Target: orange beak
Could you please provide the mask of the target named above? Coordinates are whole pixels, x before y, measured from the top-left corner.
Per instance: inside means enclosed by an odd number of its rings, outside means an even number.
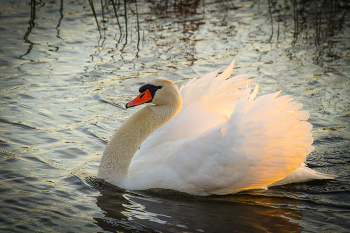
[[[126,108],[132,107],[135,106],[151,101],[153,97],[152,96],[148,89],[146,91],[141,93],[134,99],[128,103],[126,104]]]

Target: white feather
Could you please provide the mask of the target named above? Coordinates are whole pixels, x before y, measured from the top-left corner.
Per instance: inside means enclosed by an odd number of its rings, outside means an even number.
[[[252,82],[247,75],[241,75],[230,78],[234,62],[217,78],[218,71],[206,75],[199,79],[194,79],[180,89],[183,100],[182,109],[174,118],[159,128],[149,137],[145,140],[140,149],[132,159],[129,169],[128,177],[119,185],[125,188],[132,189],[165,188],[173,189],[199,195],[235,193],[247,189],[261,188],[272,184],[286,177],[295,171],[299,172],[299,176],[293,176],[292,182],[304,181],[308,177],[313,177],[317,179],[331,178],[307,168],[303,165],[307,155],[313,150],[312,144],[313,140],[310,131],[312,127],[307,121],[309,114],[301,110],[302,104],[294,101],[288,96],[279,96],[280,92],[262,96],[256,98],[258,91],[257,85],[251,95],[249,86]]]

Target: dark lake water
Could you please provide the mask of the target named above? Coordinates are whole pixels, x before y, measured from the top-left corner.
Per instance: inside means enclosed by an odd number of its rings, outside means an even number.
[[[94,1],[99,31],[88,0],[57,1],[0,0],[0,198],[0,232],[274,232],[350,232],[350,33],[350,2],[345,0],[307,0],[279,1],[274,0],[236,1],[143,1],[131,2],[116,1],[116,9],[120,23],[119,27],[111,2],[105,2],[102,10],[100,1]],[[135,191],[120,189],[96,179],[99,160],[106,144],[116,128],[137,109],[124,110],[123,106],[135,95],[140,85],[155,78],[168,78],[180,87],[189,80],[228,65],[233,59],[237,60],[234,75],[249,73],[260,86],[260,95],[280,90],[301,102],[310,114],[309,122],[313,124],[314,150],[307,158],[306,164],[315,170],[335,175],[335,180],[301,183],[223,196],[198,197],[167,190]]]

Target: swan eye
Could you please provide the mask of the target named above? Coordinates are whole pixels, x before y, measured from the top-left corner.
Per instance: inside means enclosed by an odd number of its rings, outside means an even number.
[[[139,88],[139,92],[141,93],[146,91],[148,89],[150,92],[155,91],[153,92],[157,91],[157,90],[162,88],[164,86],[157,86],[150,84],[146,84],[144,85]]]
[[[153,98],[155,94],[155,92],[163,87],[164,86],[157,86],[150,84],[146,84],[144,85],[139,88],[139,92],[142,93],[146,91],[147,90],[151,93],[152,97]],[[144,96],[142,95],[138,98],[142,98]]]

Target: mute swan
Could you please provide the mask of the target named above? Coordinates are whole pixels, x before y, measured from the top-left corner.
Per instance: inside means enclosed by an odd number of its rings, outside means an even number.
[[[257,97],[258,85],[251,94],[248,85],[252,83],[248,75],[241,75],[229,78],[233,70],[234,60],[222,74],[217,77],[218,71],[208,74],[197,80],[193,79],[179,90],[170,80],[156,79],[140,87],[138,96],[126,105],[126,108],[146,103],[151,103],[138,111],[122,124],[108,143],[103,153],[99,168],[98,177],[117,186],[127,189],[142,190],[152,188],[172,189],[197,195],[224,194],[234,193],[248,189],[265,188],[270,185],[274,185],[318,179],[332,179],[330,175],[319,173],[304,166],[305,157],[314,149],[311,145],[313,141],[310,131],[313,126],[307,122],[308,113],[300,110],[303,105],[294,101],[288,96],[278,96],[280,92]]]

